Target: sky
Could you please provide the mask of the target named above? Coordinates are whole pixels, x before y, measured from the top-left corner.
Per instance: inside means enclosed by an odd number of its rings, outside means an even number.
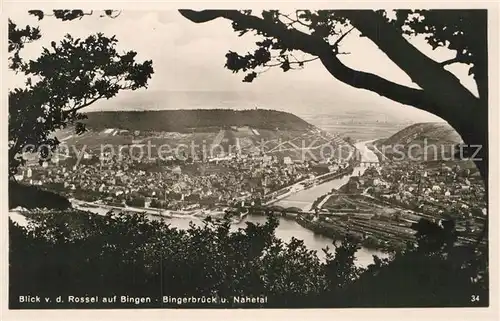
[[[221,19],[202,24],[196,24],[184,18],[175,10],[164,11],[124,11],[116,19],[102,18],[97,14],[67,23],[49,16],[40,21],[23,11],[11,11],[10,18],[19,25],[38,25],[42,33],[42,39],[26,46],[20,54],[25,58],[36,58],[43,46],[49,47],[50,41],[62,39],[67,32],[74,37],[86,37],[101,31],[107,37],[115,35],[119,42],[118,48],[124,51],[133,50],[138,52],[136,60],[152,60],[155,72],[146,90],[123,93],[110,100],[93,105],[89,110],[97,110],[109,108],[139,108],[143,104],[155,109],[177,108],[192,108],[192,97],[185,92],[195,95],[205,92],[198,100],[206,99],[207,93],[220,92],[226,103],[246,101],[244,106],[263,105],[268,108],[303,112],[333,113],[337,110],[380,110],[381,114],[400,114],[407,118],[423,121],[441,120],[435,116],[412,107],[404,106],[366,90],[356,89],[337,80],[330,75],[318,60],[307,64],[303,70],[283,72],[277,67],[261,75],[252,83],[242,83],[243,74],[235,74],[224,68],[226,53],[230,50],[243,54],[254,49],[259,38],[250,34],[239,37],[232,29],[229,21]],[[415,84],[368,39],[353,30],[342,42],[340,50],[351,54],[339,56],[348,67],[374,73],[394,82],[411,87],[418,88]],[[410,42],[423,52],[438,62],[454,57],[454,53],[446,49],[433,50],[422,38],[413,38]],[[467,75],[468,66],[455,64],[446,68],[456,75],[467,88],[477,95],[477,90],[471,77]],[[22,77],[11,74],[9,87],[22,85]],[[217,95],[207,95],[211,97],[207,104],[217,108]]]

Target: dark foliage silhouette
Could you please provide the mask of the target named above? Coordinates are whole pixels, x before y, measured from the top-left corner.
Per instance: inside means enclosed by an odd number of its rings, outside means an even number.
[[[48,191],[43,190],[35,186],[32,186],[20,184],[14,181],[9,181],[9,209],[15,208],[19,206],[28,209],[46,208],[49,209],[57,209],[61,210],[71,208],[71,205],[68,199],[58,194]]]
[[[50,135],[54,130],[65,127],[69,124],[75,124],[76,133],[79,134],[85,131],[85,125],[80,121],[86,118],[79,111],[101,99],[110,99],[123,90],[134,90],[145,87],[153,72],[152,61],[147,61],[140,63],[135,61],[136,52],[131,51],[121,54],[116,48],[117,40],[114,36],[109,38],[100,33],[90,36],[85,39],[75,39],[69,34],[58,42],[52,40],[50,48],[43,48],[41,55],[36,59],[27,61],[21,58],[20,53],[26,44],[36,41],[42,37],[40,29],[29,26],[23,29],[9,18],[9,68],[16,73],[22,73],[27,77],[24,88],[12,88],[9,92],[9,174],[14,175],[17,171],[18,166],[24,163],[23,152],[38,152],[42,158],[47,159],[59,142],[57,138]],[[80,18],[87,14],[80,10],[55,10],[50,14],[61,20],[71,20]],[[49,14],[34,10],[29,12],[41,19]],[[103,15],[114,17],[113,11],[107,9]]]
[[[119,295],[160,297],[165,296],[214,296],[221,297],[261,295],[268,295],[268,303],[262,307],[429,306],[462,306],[487,305],[488,297],[485,264],[474,250],[452,246],[441,237],[435,237],[425,231],[440,227],[423,224],[419,247],[411,247],[395,256],[394,260],[376,258],[375,263],[366,269],[356,267],[354,255],[359,248],[357,243],[349,237],[335,244],[335,253],[326,250],[326,261],[320,261],[315,252],[307,249],[301,240],[293,239],[287,244],[274,235],[278,222],[272,215],[264,225],[251,223],[236,232],[230,232],[229,220],[218,222],[207,220],[203,226],[192,226],[186,230],[171,228],[167,223],[149,220],[140,215],[110,214],[104,217],[77,211],[66,211],[30,215],[36,223],[27,229],[10,222],[10,263],[9,267],[11,308],[19,308],[16,297],[28,293],[56,297],[92,295],[107,296]],[[482,298],[480,302],[471,303],[470,295],[478,295]],[[140,307],[161,307],[161,301]],[[83,307],[79,305],[64,305],[68,307]],[[423,244],[432,243],[432,249]],[[227,306],[236,306],[231,300]]]
[[[417,307],[430,307],[489,306],[489,285],[487,255],[485,255],[486,247],[475,248],[467,246],[458,246],[454,245],[457,235],[452,221],[443,221],[443,227],[422,218],[413,228],[417,230],[417,244],[409,244],[405,250],[397,253],[391,261],[375,259],[375,264],[360,276],[344,294],[340,300],[348,306],[377,307],[405,307],[409,305]],[[380,289],[375,294],[375,289]]]

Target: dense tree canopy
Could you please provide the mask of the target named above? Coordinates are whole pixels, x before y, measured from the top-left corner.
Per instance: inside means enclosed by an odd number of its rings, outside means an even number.
[[[77,134],[86,130],[81,120],[85,117],[79,111],[101,99],[110,99],[122,90],[135,90],[146,86],[153,72],[152,61],[137,62],[135,59],[137,52],[131,51],[120,53],[117,48],[118,40],[114,37],[108,37],[100,33],[89,36],[85,39],[75,39],[69,34],[59,41],[52,41],[50,48],[43,48],[40,57],[27,61],[23,59],[21,53],[26,44],[39,40],[42,36],[41,29],[27,25],[24,29],[9,19],[9,68],[16,73],[21,73],[26,76],[26,84],[21,88],[11,88],[9,92],[9,169],[11,175],[15,174],[19,165],[23,163],[21,152],[38,152],[42,158],[48,158],[51,152],[59,143],[56,137],[51,136],[51,132],[75,122]],[[29,12],[40,20],[49,15],[64,21],[73,20],[93,13],[80,10],[54,10],[52,14],[36,10]],[[115,17],[118,13],[111,10],[105,10],[103,16]]]
[[[118,295],[162,297],[214,296],[224,298],[235,296],[268,296],[267,304],[239,306],[229,299],[225,307],[304,307],[395,306],[404,307],[427,306],[488,306],[488,277],[484,258],[474,249],[453,246],[453,233],[449,230],[441,230],[430,222],[420,224],[419,246],[410,248],[396,255],[394,260],[376,258],[374,264],[365,269],[356,266],[355,255],[360,245],[348,237],[332,245],[334,251],[327,250],[326,260],[320,260],[314,251],[309,250],[302,241],[294,238],[287,243],[275,236],[275,230],[278,223],[276,217],[270,216],[266,224],[249,224],[233,233],[228,220],[218,222],[206,220],[202,226],[191,225],[186,231],[168,226],[168,222],[152,221],[140,215],[109,214],[105,217],[74,211],[32,214],[33,224],[26,229],[10,222],[10,288],[11,308],[19,308],[18,296],[33,293],[44,296],[90,295],[109,296]],[[159,300],[139,307],[170,307]],[[122,304],[96,306],[106,308],[126,306]],[[471,301],[471,294],[480,296],[480,301]],[[83,307],[66,303],[64,307]],[[185,306],[210,307],[206,304]]]

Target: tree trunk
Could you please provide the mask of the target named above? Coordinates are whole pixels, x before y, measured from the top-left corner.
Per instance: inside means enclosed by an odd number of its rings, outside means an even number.
[[[488,189],[489,158],[488,119],[487,99],[485,99],[475,108],[469,113],[461,113],[449,120],[450,125],[461,135],[462,139],[466,145],[467,152],[464,152],[465,156],[471,157],[480,173],[483,180],[485,191],[484,200],[487,205],[489,204]],[[476,248],[483,240],[488,239],[489,220],[488,218],[489,212],[489,207],[488,211],[483,229],[476,242]],[[477,199],[478,202],[484,201]],[[486,251],[485,255],[488,255]]]

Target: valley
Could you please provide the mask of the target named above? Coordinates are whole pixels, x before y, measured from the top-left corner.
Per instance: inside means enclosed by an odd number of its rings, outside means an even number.
[[[334,134],[326,132],[290,114],[263,110],[255,110],[242,112],[215,110],[207,121],[193,123],[189,115],[210,114],[210,110],[197,111],[141,112],[137,121],[131,116],[134,112],[89,113],[88,130],[82,135],[74,135],[71,128],[55,132],[56,137],[75,150],[75,155],[60,153],[53,159],[42,166],[32,165],[18,177],[20,181],[50,189],[74,199],[120,211],[145,211],[170,220],[197,220],[234,210],[250,209],[250,216],[273,213],[296,220],[297,229],[306,229],[330,239],[340,238],[346,233],[357,238],[367,248],[389,251],[405,247],[406,242],[415,242],[413,225],[423,218],[438,222],[453,212],[465,239],[473,239],[482,226],[480,213],[467,218],[467,209],[472,208],[475,214],[485,210],[483,204],[473,199],[467,199],[468,191],[472,189],[477,196],[485,192],[474,171],[467,172],[468,187],[462,187],[464,176],[451,175],[441,169],[446,163],[438,159],[433,162],[393,159],[394,146],[408,150],[411,144],[436,143],[455,145],[460,139],[443,123],[426,123],[412,125],[385,139],[370,140],[353,144]],[[180,117],[179,131],[163,131],[161,117],[173,116]],[[445,190],[432,187],[447,179],[459,184],[459,188]],[[281,126],[273,129],[265,119],[276,113],[282,118],[273,120],[272,124]],[[429,179],[416,181],[414,175],[429,172]],[[429,196],[426,203],[416,197],[422,192]],[[429,205],[429,201],[447,205],[445,209]],[[125,125],[119,127],[110,119],[120,119]],[[467,161],[453,163],[461,169]],[[168,119],[165,124],[168,129],[172,121]],[[469,204],[463,208],[454,204]]]

